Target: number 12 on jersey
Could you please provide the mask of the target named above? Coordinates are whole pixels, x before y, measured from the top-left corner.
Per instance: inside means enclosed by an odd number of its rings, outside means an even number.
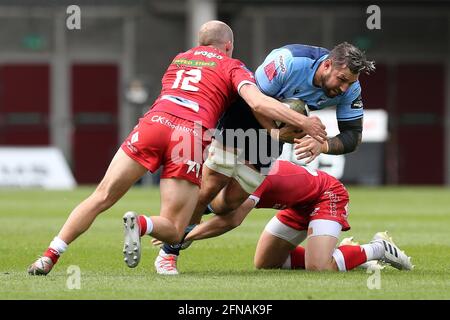
[[[195,84],[200,82],[202,76],[201,71],[200,69],[182,70],[184,69],[177,71],[176,76],[176,78],[172,86],[172,89],[177,89],[181,83],[180,89],[188,91],[194,91],[194,92],[199,90],[199,88],[191,84],[191,83]]]

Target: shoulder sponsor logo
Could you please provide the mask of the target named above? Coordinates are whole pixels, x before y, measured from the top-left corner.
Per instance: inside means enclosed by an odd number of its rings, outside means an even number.
[[[208,58],[216,58],[220,60],[224,57],[213,52],[203,51],[196,51],[195,50],[194,55],[202,55]]]
[[[279,58],[279,63],[280,71],[283,73],[287,72],[286,71],[286,67],[284,63],[284,60],[283,55],[280,55]]]
[[[269,81],[271,81],[277,74],[276,68],[275,65],[275,61],[272,61],[264,67],[264,71]]]
[[[134,154],[138,152],[137,148],[134,146],[132,145],[137,142],[138,142],[139,138],[139,133],[137,130],[131,137],[130,139],[126,141],[126,145],[130,151]]]
[[[139,132],[135,132],[132,136],[131,138],[131,142],[132,144],[138,142],[139,138]]]
[[[356,99],[352,101],[351,108],[354,109],[359,109],[363,108],[362,96],[360,94]]]

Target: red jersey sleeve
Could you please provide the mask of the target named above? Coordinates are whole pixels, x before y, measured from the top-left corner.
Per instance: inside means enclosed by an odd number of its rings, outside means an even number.
[[[227,71],[229,75],[233,85],[233,89],[238,93],[242,85],[248,83],[256,85],[254,76],[252,72],[239,60],[235,59],[230,59],[230,63],[227,66]]]

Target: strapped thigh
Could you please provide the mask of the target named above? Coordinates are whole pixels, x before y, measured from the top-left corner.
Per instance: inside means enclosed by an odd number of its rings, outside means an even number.
[[[292,228],[282,223],[275,215],[268,223],[265,228],[265,232],[266,231],[273,235],[277,237],[285,240],[296,246],[300,244],[306,238],[307,234],[306,230],[297,230]]]
[[[338,222],[330,220],[320,219],[311,220],[308,226],[308,237],[315,236],[324,236],[322,235],[331,236],[337,238],[339,238],[342,227]]]

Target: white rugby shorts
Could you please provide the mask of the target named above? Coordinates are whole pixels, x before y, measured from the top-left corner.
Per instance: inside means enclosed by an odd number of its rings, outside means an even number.
[[[247,166],[246,164],[239,160],[237,155],[230,151],[225,150],[221,143],[215,140],[210,144],[208,157],[204,164],[209,168],[228,177],[235,179],[239,184],[247,193],[252,194],[261,184],[264,181],[265,177],[257,171]]]
[[[275,215],[266,225],[265,230],[271,234],[277,237],[285,240],[296,246],[303,242],[307,237],[307,230],[297,230],[291,227],[286,225],[279,220]],[[312,228],[312,233],[308,237],[325,235],[334,237],[339,238],[342,226],[337,222],[335,221],[320,219],[310,221],[308,228]]]

